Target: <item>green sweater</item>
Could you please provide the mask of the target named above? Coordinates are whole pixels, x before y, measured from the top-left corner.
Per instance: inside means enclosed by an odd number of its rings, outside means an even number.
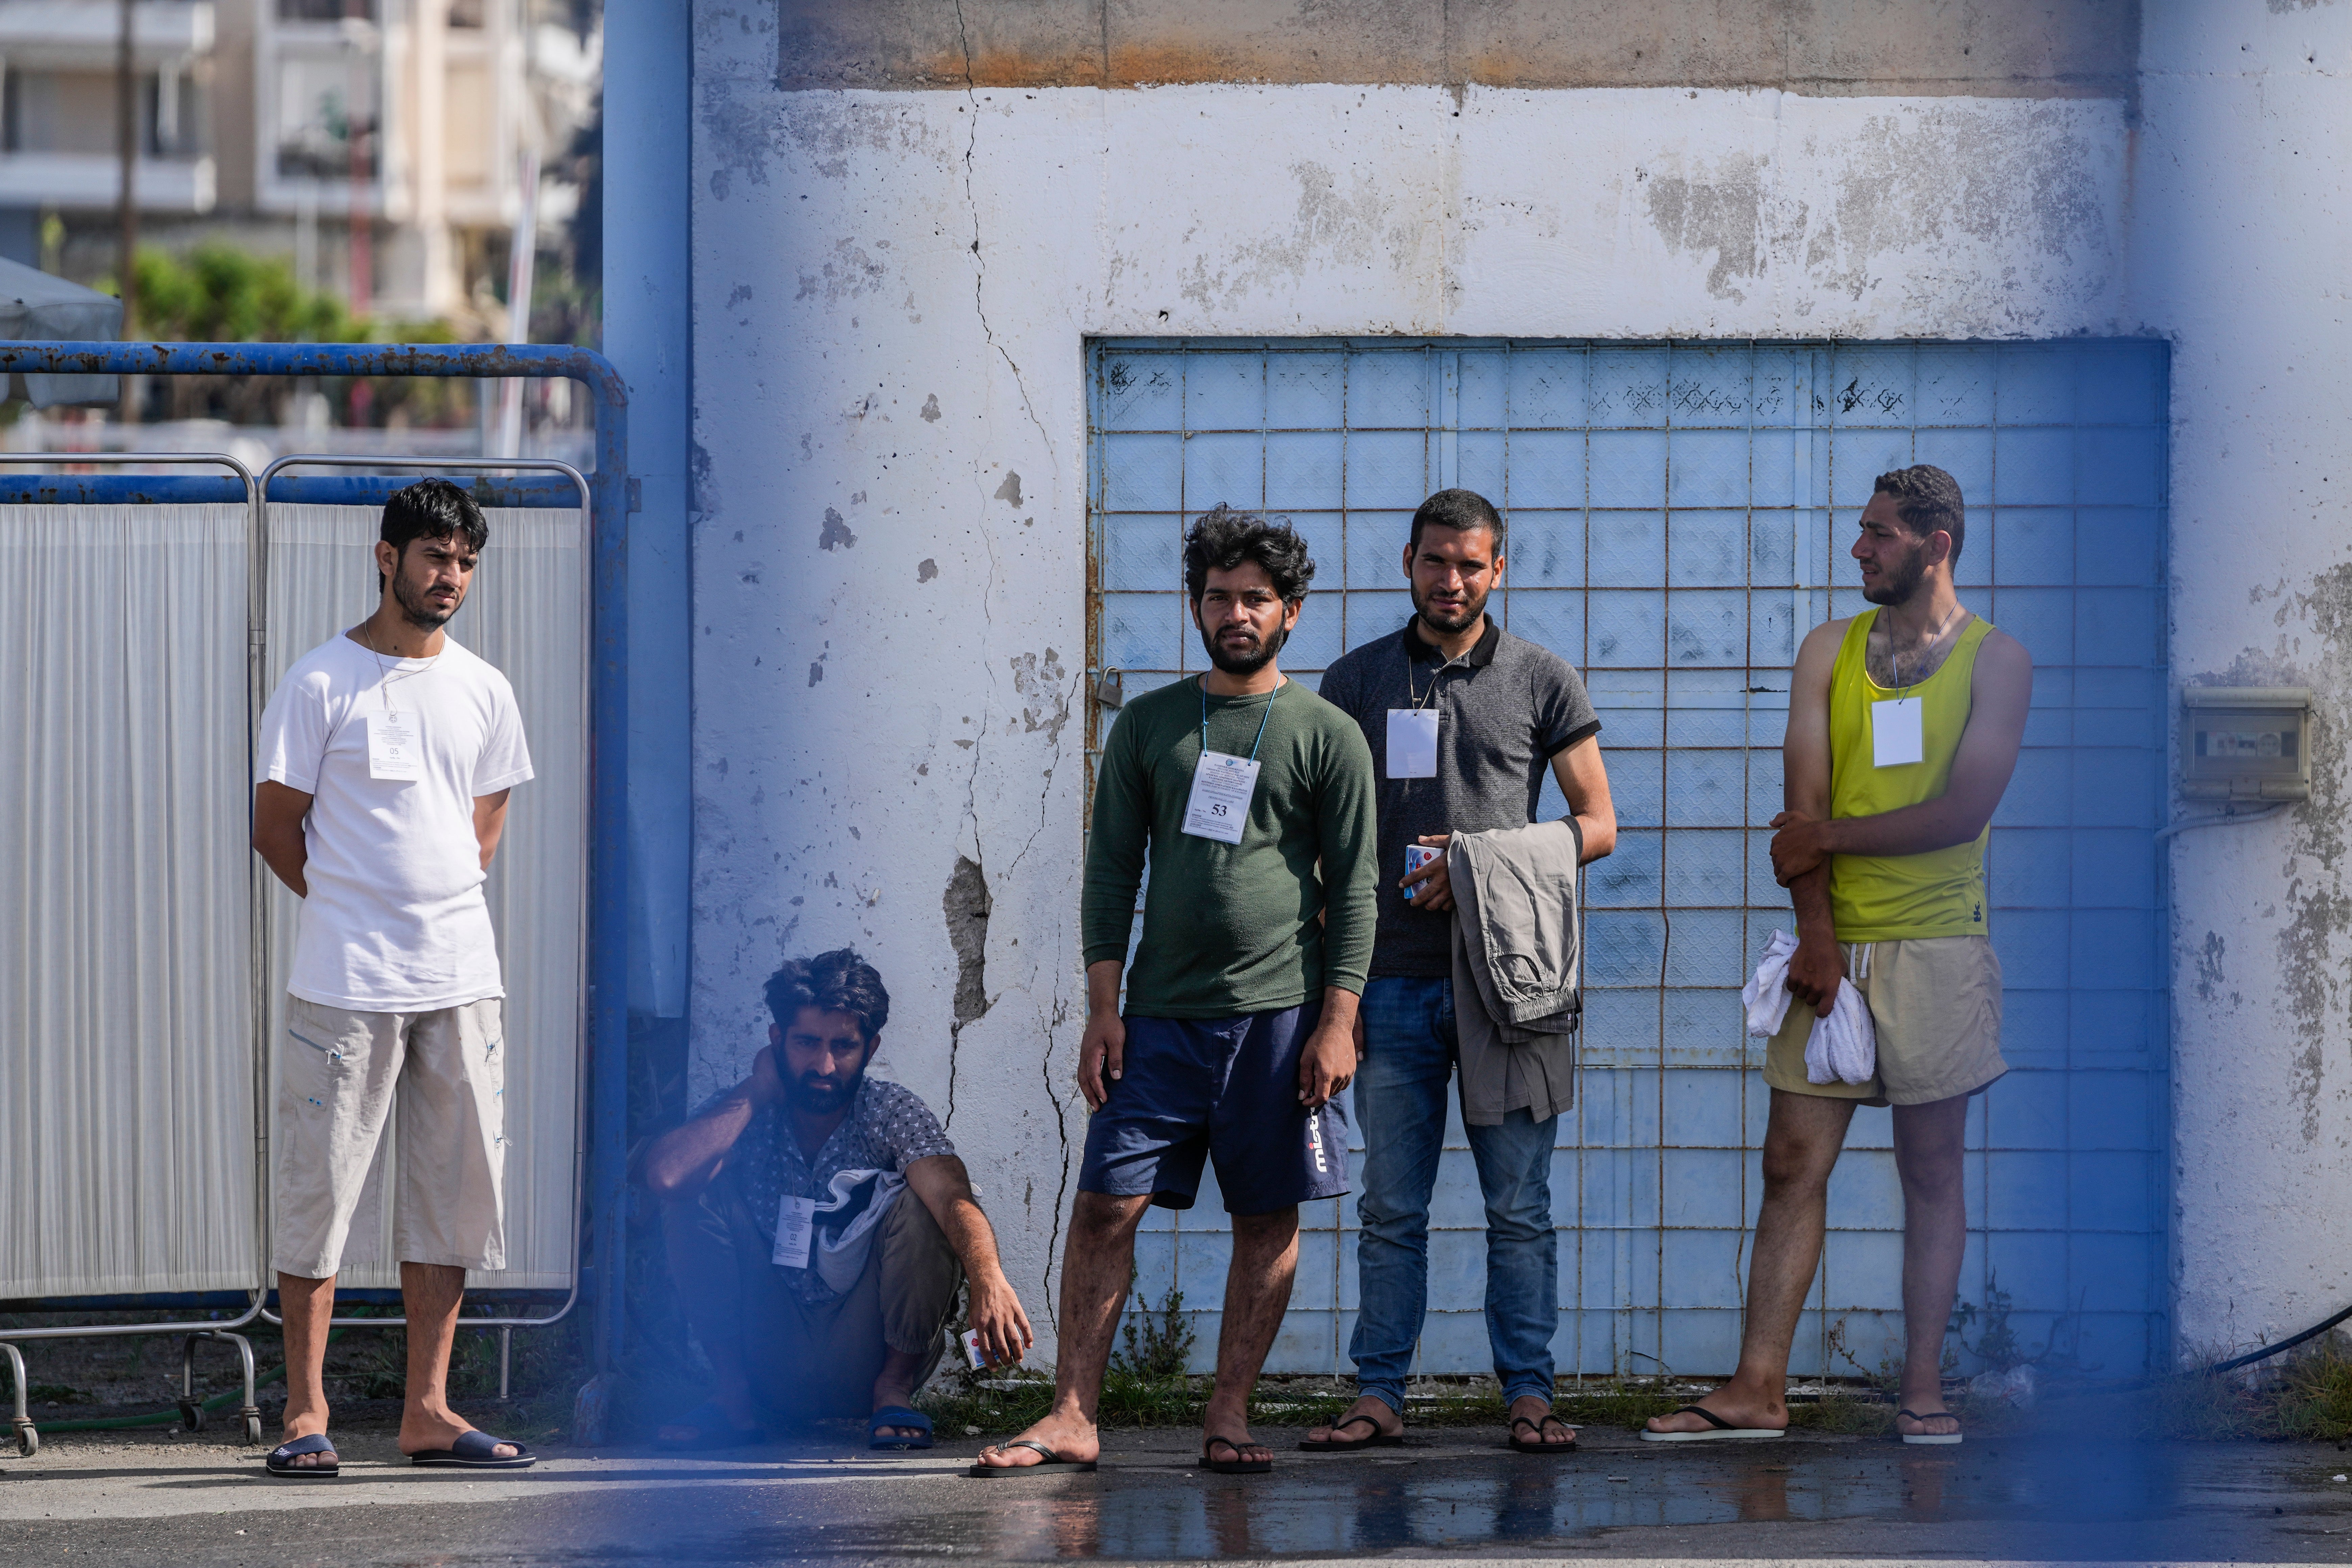
[[[1202,689],[1196,677],[1136,698],[1118,717],[1100,759],[1081,900],[1085,962],[1126,958],[1136,897],[1149,853],[1150,877],[1141,938],[1126,980],[1128,1013],[1170,1018],[1221,1018],[1295,1007],[1334,985],[1360,994],[1368,974],[1376,918],[1375,787],[1370,752],[1352,719],[1293,680],[1269,697],[1207,698],[1209,746],[1244,758],[1265,718],[1259,775],[1242,841],[1232,846],[1180,831],[1202,742]]]

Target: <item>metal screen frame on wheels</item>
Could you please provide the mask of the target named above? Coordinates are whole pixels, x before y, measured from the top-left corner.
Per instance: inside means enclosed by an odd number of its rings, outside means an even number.
[[[627,547],[633,482],[627,471],[627,390],[612,364],[594,351],[562,345],[470,345],[90,342],[0,342],[0,372],[64,374],[498,377],[568,378],[581,383],[595,416],[595,469],[588,474],[552,460],[513,458],[456,464],[391,458],[300,458],[271,465],[261,482],[234,459],[186,454],[3,454],[0,464],[226,464],[242,479],[45,474],[37,487],[0,476],[0,497],[39,503],[235,502],[238,489],[253,517],[249,648],[268,612],[263,485],[291,461],[376,469],[562,470],[584,511],[588,612],[586,967],[583,978],[583,1052],[574,1086],[573,1220],[564,1305],[549,1317],[465,1320],[468,1327],[528,1327],[558,1321],[586,1294],[593,1303],[593,1377],[580,1392],[575,1417],[591,1437],[600,1429],[605,1388],[620,1340],[625,1226],[627,777]],[[266,1227],[257,1208],[268,1194],[267,996],[257,994],[255,1009],[257,1275],[242,1313],[229,1320],[5,1331],[0,1351],[15,1378],[15,1428],[22,1454],[37,1450],[22,1356],[10,1341],[184,1332],[187,1359],[196,1339],[233,1341],[244,1363],[246,1437],[260,1440],[249,1342],[231,1331],[265,1315],[268,1284]],[[283,500],[328,504],[381,504],[383,487],[361,478],[282,478]],[[545,479],[476,487],[488,505],[547,506],[560,490]],[[57,1298],[13,1303],[30,1310],[117,1310],[144,1298]],[[588,1281],[579,1205],[586,1200],[600,1274]],[[194,1427],[203,1416],[192,1397],[182,1400],[183,1420]],[[265,932],[254,935],[256,974],[267,962]],[[249,688],[260,681],[259,648],[249,650]],[[249,729],[268,693],[249,691]],[[362,1319],[363,1325],[393,1326],[399,1319]],[[247,871],[257,880],[268,874],[256,861]]]
[[[38,1449],[38,1432],[29,1415],[27,1370],[17,1342],[166,1333],[183,1335],[182,1423],[189,1430],[200,1429],[204,1416],[193,1393],[194,1345],[200,1341],[230,1344],[239,1355],[244,1398],[238,1413],[247,1444],[262,1437],[250,1339],[234,1331],[262,1315],[268,1287],[265,1220],[268,1163],[266,1120],[268,1092],[265,995],[264,870],[256,857],[248,867],[248,1005],[253,1013],[247,1039],[255,1121],[252,1205],[257,1247],[254,1284],[245,1288],[250,1300],[241,1314],[226,1321],[211,1321],[66,1325],[25,1329],[0,1329],[0,1352],[13,1373],[12,1426],[20,1456],[30,1458]],[[4,454],[0,465],[27,467],[63,463],[220,467],[231,470],[243,484],[247,519],[246,656],[246,753],[249,756],[265,695],[261,690],[262,633],[267,613],[266,547],[260,533],[259,486],[249,468],[227,453]]]
[[[296,453],[269,463],[258,479],[255,504],[255,547],[266,568],[269,542],[267,511],[271,480],[283,470],[297,466],[468,473],[515,470],[557,473],[570,479],[578,494],[583,537],[593,531],[593,508],[590,482],[575,467],[559,460],[540,458],[414,459]],[[551,1325],[569,1314],[580,1297],[579,1246],[575,1230],[571,1242],[566,1298],[554,1313],[542,1317],[497,1317],[461,1319],[461,1328],[498,1328],[500,1331],[500,1397],[506,1396],[512,1330]],[[584,1037],[589,1012],[583,1008],[583,1037],[575,1056],[573,1156],[572,1173],[572,1209],[578,1213],[584,1183],[590,1058]],[[404,1317],[330,1318],[330,1327],[405,1328]],[[262,1305],[261,1321],[280,1325],[282,1317]],[[266,971],[268,953],[265,945],[256,967]],[[583,580],[583,589],[593,600],[593,580]],[[267,988],[257,996],[257,1005],[266,1005]],[[587,937],[583,898],[583,947]],[[257,914],[257,924],[265,923],[266,916]]]

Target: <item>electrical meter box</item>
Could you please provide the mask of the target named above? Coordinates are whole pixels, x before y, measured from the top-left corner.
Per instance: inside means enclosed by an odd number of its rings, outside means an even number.
[[[2310,692],[2303,688],[2191,687],[2182,690],[2184,709],[2180,750],[2181,794],[2184,799],[2299,801],[2308,799]]]

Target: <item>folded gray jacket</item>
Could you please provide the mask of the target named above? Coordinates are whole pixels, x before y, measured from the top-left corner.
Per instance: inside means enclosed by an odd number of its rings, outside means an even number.
[[[1580,1003],[1580,929],[1576,899],[1581,832],[1572,818],[1519,828],[1453,835],[1446,854],[1456,913],[1452,928],[1452,963],[1464,1119],[1470,1125],[1498,1125],[1511,1110],[1526,1109],[1539,1121],[1571,1107]]]

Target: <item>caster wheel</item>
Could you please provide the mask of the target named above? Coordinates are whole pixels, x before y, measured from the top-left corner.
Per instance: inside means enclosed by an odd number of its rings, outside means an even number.
[[[183,1399],[178,1405],[183,1429],[189,1432],[201,1432],[205,1424],[205,1413],[201,1405],[192,1399]]]
[[[246,1446],[260,1446],[264,1442],[262,1421],[258,1414],[247,1414],[243,1416],[243,1439]]]
[[[39,1447],[39,1437],[36,1428],[29,1421],[16,1426],[16,1445],[20,1457],[30,1458],[37,1453]]]

